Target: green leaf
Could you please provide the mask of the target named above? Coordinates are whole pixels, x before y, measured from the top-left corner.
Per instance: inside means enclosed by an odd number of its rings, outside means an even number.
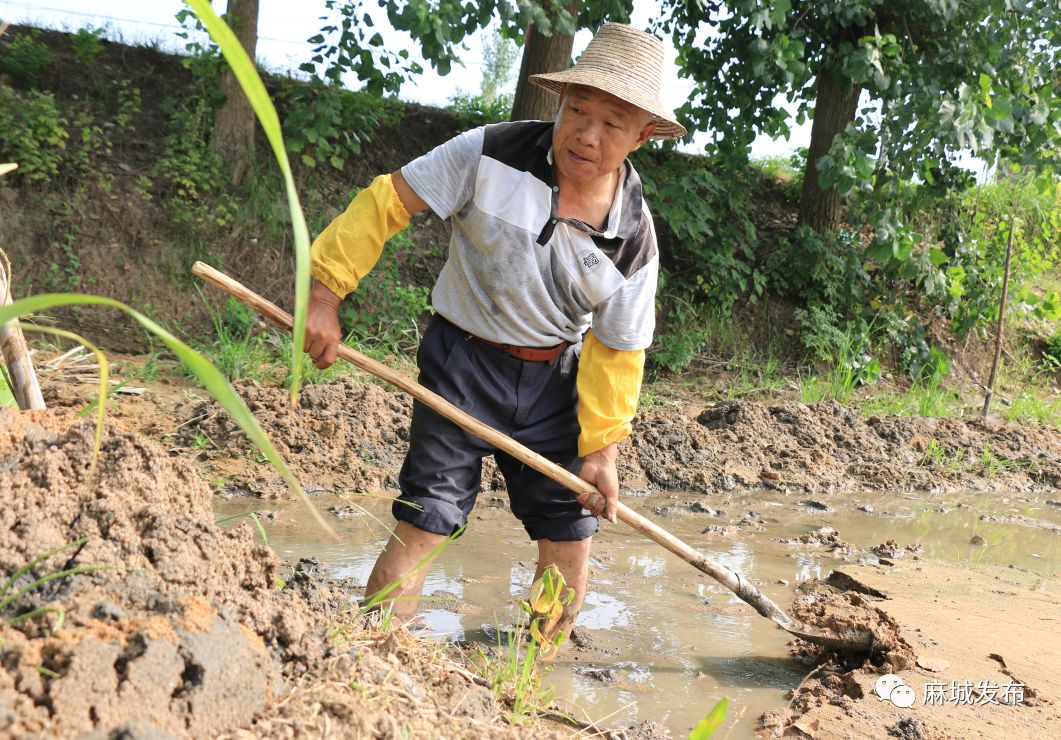
[[[979,74],[979,86],[981,93],[981,98],[988,108],[992,108],[992,102],[990,94],[992,83],[991,77],[984,73]]]
[[[892,245],[886,242],[878,240],[873,242],[866,251],[866,256],[879,262],[883,263],[887,263],[893,255],[893,249]]]
[[[726,716],[728,708],[728,700],[724,698],[717,702],[704,719],[700,720],[689,734],[688,740],[706,740],[711,737],[721,725]]]
[[[994,100],[994,104],[988,106],[991,108],[993,117],[997,120],[1005,119],[1012,116],[1013,110],[1012,99],[1004,97],[999,97]]]
[[[278,114],[252,62],[230,28],[215,14],[208,0],[185,0],[219,46],[254,110],[270,143],[284,178],[294,235],[294,247],[296,267],[294,307],[293,345],[297,349],[292,354],[291,381],[291,403],[295,403],[301,379],[304,354],[301,350],[305,341],[305,330],[310,284],[309,234],[284,145]]]

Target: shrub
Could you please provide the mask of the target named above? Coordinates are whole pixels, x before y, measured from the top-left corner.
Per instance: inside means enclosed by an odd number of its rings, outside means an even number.
[[[70,44],[75,55],[82,64],[88,66],[103,52],[104,47],[102,37],[104,32],[102,28],[89,27],[79,29],[70,36]]]
[[[449,99],[449,108],[463,127],[470,128],[509,120],[512,111],[513,95],[497,95],[490,99],[483,95],[475,95],[459,92]]]
[[[283,121],[283,131],[288,151],[300,156],[303,163],[310,168],[326,162],[339,171],[343,168],[351,155],[359,155],[377,129],[395,127],[400,121],[405,108],[399,101],[363,92],[350,92],[336,86],[319,84],[308,86],[303,84],[290,93],[286,102],[289,111]]]
[[[1056,333],[1047,340],[1046,345],[1042,353],[1043,364],[1048,369],[1056,371],[1061,369],[1061,332]]]
[[[213,108],[206,99],[183,104],[169,101],[172,130],[165,140],[164,153],[152,170],[152,177],[156,179],[156,186],[163,194],[174,197],[173,211],[176,221],[192,226],[223,226],[230,223],[234,217],[235,207],[227,188],[228,176],[221,156],[209,143],[213,127]]]
[[[9,74],[22,89],[29,89],[37,85],[41,69],[52,61],[52,52],[47,46],[38,40],[40,33],[34,29],[31,33],[22,33],[15,36],[4,53],[0,55],[0,70]]]
[[[47,92],[31,91],[23,94],[5,85],[0,84],[0,149],[5,160],[17,162],[20,166],[18,173],[27,182],[45,183],[58,176],[69,137],[67,130],[68,121],[61,113],[53,95]]]

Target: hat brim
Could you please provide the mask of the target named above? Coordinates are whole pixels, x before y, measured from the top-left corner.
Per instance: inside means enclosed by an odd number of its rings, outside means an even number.
[[[649,113],[655,128],[650,138],[659,139],[674,139],[686,136],[688,131],[673,118],[673,114],[665,109],[659,101],[647,97],[637,88],[622,81],[607,77],[594,70],[582,70],[574,67],[560,72],[531,75],[528,80],[538,86],[555,93],[561,95],[565,85],[574,84],[592,87],[614,96]]]

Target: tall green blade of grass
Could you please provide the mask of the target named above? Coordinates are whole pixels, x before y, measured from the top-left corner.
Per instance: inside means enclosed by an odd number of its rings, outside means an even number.
[[[295,403],[302,376],[303,351],[310,282],[309,234],[295,185],[283,140],[279,118],[253,63],[229,27],[214,12],[208,0],[184,0],[192,9],[218,45],[249,100],[269,141],[284,178],[294,233],[294,247],[296,263],[293,342],[297,351],[293,352],[291,372],[291,402]]]
[[[337,535],[312,504],[297,480],[264,432],[253,415],[217,368],[198,353],[148,317],[114,299],[84,294],[46,294],[20,299],[8,306],[0,307],[0,324],[28,313],[39,312],[58,307],[73,305],[92,305],[116,308],[130,315],[147,330],[163,341],[229,413],[240,428],[278,471],[291,490],[303,501],[320,527],[334,539],[338,539]]]

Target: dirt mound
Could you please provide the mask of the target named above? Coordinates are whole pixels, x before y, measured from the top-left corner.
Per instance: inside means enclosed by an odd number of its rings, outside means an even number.
[[[913,649],[902,634],[899,624],[882,609],[871,603],[864,594],[830,585],[823,582],[801,585],[799,595],[793,603],[790,613],[792,617],[813,630],[842,637],[867,633],[872,636],[872,645],[867,656],[846,656],[861,661],[865,658],[869,666],[877,668],[883,673],[894,673],[915,665],[916,657]],[[829,656],[826,649],[816,645],[805,644],[800,639],[793,643],[793,651],[801,662],[815,664]]]
[[[855,410],[832,402],[767,406],[752,402],[729,401],[710,406],[694,417],[667,409],[643,408],[635,419],[633,436],[621,444],[620,474],[625,491],[662,490],[702,493],[763,488],[817,493],[874,490],[978,491],[991,490],[1025,491],[1061,488],[1061,430],[1045,427],[1020,427],[974,420],[898,417],[862,419]],[[406,451],[411,399],[400,393],[344,376],[330,383],[308,386],[301,393],[297,409],[291,409],[287,391],[243,380],[234,385],[310,492],[396,490],[396,475]],[[215,401],[183,407],[178,438],[183,445],[201,450],[225,479],[248,492],[270,497],[286,495],[284,483],[270,466],[246,464],[257,456],[244,435]],[[484,488],[498,490],[504,486],[491,465],[484,472]]]
[[[285,570],[246,523],[225,530],[214,523],[210,492],[187,463],[171,458],[146,439],[107,425],[96,470],[90,470],[94,428],[73,415],[51,411],[22,414],[0,408],[0,722],[3,737],[82,736],[207,737],[230,732],[257,737],[397,737],[409,732],[422,737],[556,737],[569,734],[529,717],[518,727],[510,726],[489,685],[402,628],[373,628],[350,609],[350,584],[324,581],[311,558]]]
[[[1025,490],[1061,487],[1061,431],[1048,427],[1023,427],[972,420],[899,417],[861,419],[857,411],[831,401],[808,405],[795,402],[771,407],[752,402],[726,401],[705,408],[695,419],[669,410],[645,409],[638,416],[631,441],[635,458],[625,463],[630,480],[644,479],[654,488],[700,492],[764,487],[790,491],[829,492],[856,490]]]
[[[408,422],[413,402],[408,397],[344,375],[332,383],[305,386],[300,393],[297,408],[291,408],[289,393],[284,389],[263,386],[253,381],[238,381],[234,386],[309,493],[396,489],[396,475],[408,445]],[[222,471],[228,481],[255,494],[270,497],[287,496],[286,484],[268,463],[250,466],[238,464],[238,459],[258,453],[220,405],[212,400],[190,406],[178,412],[189,422],[179,430],[178,441],[193,448],[208,445],[208,456],[217,459],[219,465],[237,464]]]
[[[174,460],[143,438],[107,427],[96,471],[90,472],[93,431],[89,424],[51,414],[22,415],[0,409],[0,501],[0,573],[6,579],[31,566],[6,589],[9,597],[40,579],[66,571],[76,571],[30,589],[3,607],[1,686],[14,697],[14,718],[8,714],[6,732],[78,734],[94,730],[211,735],[246,723],[277,695],[283,673],[321,658],[323,629],[301,601],[277,587],[278,562],[269,550],[255,543],[249,526],[223,530],[212,523],[211,493],[188,465]]]

